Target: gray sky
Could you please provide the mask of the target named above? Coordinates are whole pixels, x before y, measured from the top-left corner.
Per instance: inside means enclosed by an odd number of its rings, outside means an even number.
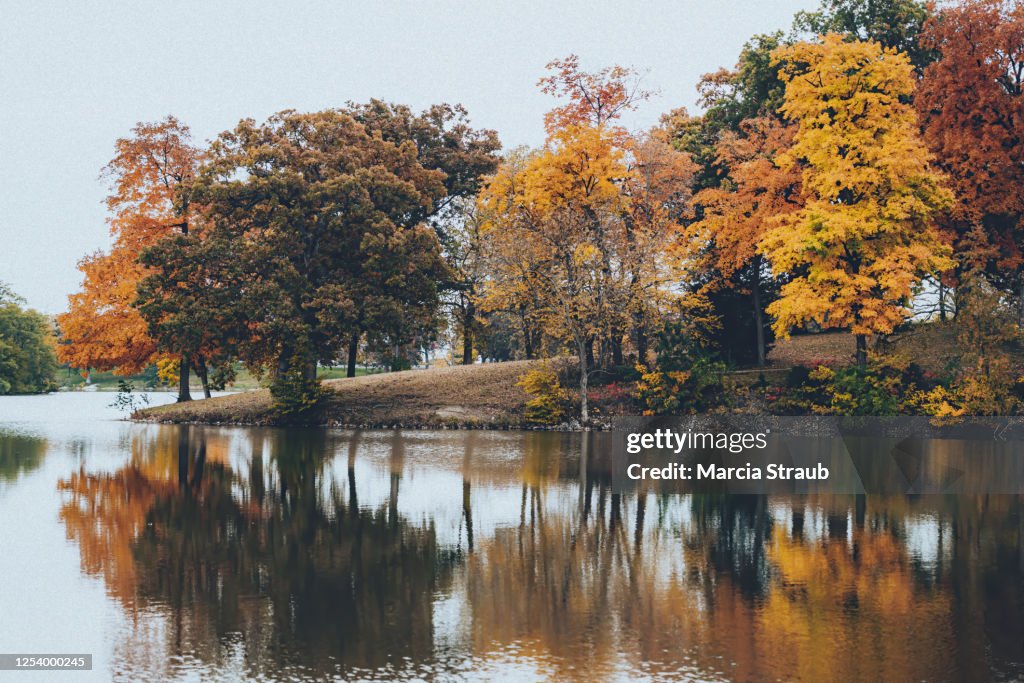
[[[38,309],[52,314],[66,309],[66,296],[79,287],[78,259],[110,244],[102,203],[107,190],[98,173],[112,154],[114,140],[136,124],[174,114],[191,126],[198,142],[208,139],[245,117],[263,118],[280,109],[315,110],[376,97],[421,108],[440,101],[464,103],[475,125],[497,129],[506,148],[543,141],[542,116],[553,102],[534,87],[548,60],[576,52],[588,70],[617,63],[649,70],[644,85],[661,93],[626,122],[635,129],[656,123],[660,113],[681,105],[694,109],[695,86],[700,74],[735,63],[740,47],[751,35],[788,27],[794,11],[816,7],[817,0],[633,2],[594,0],[587,2],[460,2],[437,0],[414,2],[197,2],[0,0],[0,277]]]

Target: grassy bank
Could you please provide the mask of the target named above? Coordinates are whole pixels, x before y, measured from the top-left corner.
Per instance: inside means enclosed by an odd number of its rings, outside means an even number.
[[[475,427],[486,428],[517,428],[529,426],[524,419],[525,404],[529,397],[516,384],[521,376],[537,365],[538,361],[511,362],[367,375],[349,379],[323,379],[330,393],[323,407],[305,420],[310,424],[341,427],[383,427],[396,426],[426,428]],[[263,425],[276,423],[269,390],[259,389],[228,396],[150,408],[139,412],[134,418],[144,421],[219,424]],[[854,350],[849,334],[824,334],[798,337],[777,344],[770,357],[770,367],[763,371],[766,375],[782,377],[788,367],[799,363],[848,362]],[[598,389],[592,400],[592,409],[599,420],[623,411],[622,402],[606,396]],[[734,382],[745,384],[756,380],[762,371],[752,370],[735,373]],[[559,367],[567,361],[553,361]]]
[[[348,379],[324,379],[329,396],[319,409],[301,420],[312,425],[357,428],[401,426],[407,428],[513,428],[530,427],[524,417],[527,394],[515,383],[540,361],[511,362],[366,375]],[[839,367],[851,364],[854,348],[852,336],[842,332],[799,336],[777,343],[770,354],[767,369],[741,369],[729,373],[728,384],[733,387],[732,410],[757,413],[770,411],[764,400],[786,383],[790,367],[814,368],[820,365]],[[217,424],[265,425],[278,423],[268,390],[258,389],[229,396],[144,409],[133,417],[141,421]],[[937,374],[945,372],[961,351],[948,325],[922,326],[892,338],[888,350],[916,360],[926,371]],[[640,409],[633,399],[635,385],[627,383],[604,384],[595,376],[590,394],[592,412],[599,423],[617,414],[636,414]],[[553,361],[571,391],[570,359]],[[800,388],[782,389],[800,397]]]
[[[324,381],[330,393],[323,407],[307,421],[324,426],[351,427],[371,427],[394,426],[430,428],[455,427],[518,427],[523,425],[523,409],[527,396],[515,383],[536,362],[518,361],[513,362],[400,372]],[[136,414],[135,419],[157,422],[189,422],[213,424],[271,424],[275,423],[269,390],[262,389],[234,395],[146,409]]]

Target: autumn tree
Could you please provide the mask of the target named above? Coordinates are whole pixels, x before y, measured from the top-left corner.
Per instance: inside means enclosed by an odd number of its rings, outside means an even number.
[[[480,220],[480,249],[484,264],[485,278],[476,297],[477,307],[489,318],[504,315],[513,320],[516,331],[522,342],[523,355],[530,361],[540,352],[543,329],[542,322],[546,315],[539,280],[539,269],[543,261],[540,245],[534,242],[523,242],[519,232],[492,229],[511,218],[509,214],[494,213],[508,208],[495,202],[495,189],[510,199],[518,196],[527,166],[537,154],[525,148],[516,148],[507,153],[501,166],[480,193],[476,214]]]
[[[461,199],[475,196],[481,185],[483,177],[494,172],[498,163],[497,153],[501,146],[496,131],[474,128],[464,107],[445,103],[433,105],[417,115],[407,106],[374,99],[365,104],[349,103],[344,110],[373,133],[379,133],[383,139],[396,145],[411,141],[416,149],[418,162],[426,169],[442,171],[445,195],[423,209],[423,218],[431,220],[443,235],[443,215],[447,207]]]
[[[591,73],[581,69],[578,55],[571,54],[564,58],[553,60],[547,64],[548,75],[540,79],[538,85],[543,93],[566,101],[545,114],[544,123],[549,134],[575,126],[586,125],[600,127],[619,119],[622,114],[635,108],[637,104],[649,98],[654,93],[641,87],[642,76],[636,69],[615,65]],[[617,133],[625,133],[620,128]]]
[[[109,253],[99,252],[83,259],[79,266],[84,276],[82,291],[69,297],[69,311],[57,318],[62,340],[57,352],[61,361],[77,368],[93,368],[127,374],[137,372],[156,361],[161,352],[158,342],[150,334],[146,322],[134,307],[137,285],[145,275],[145,268],[137,260],[142,251],[169,234],[188,234],[192,215],[191,197],[185,186],[194,176],[200,160],[200,150],[192,144],[189,128],[171,116],[159,122],[136,124],[129,137],[116,140],[114,157],[104,169],[104,177],[111,179],[111,193],[105,202],[111,215],[108,222],[114,242]],[[186,354],[181,357],[178,401],[190,400],[189,373],[193,360]]]
[[[146,274],[138,283],[133,304],[147,324],[149,333],[162,348],[175,350],[189,358],[199,378],[206,398],[210,398],[212,389],[223,389],[224,381],[234,377],[233,364],[249,334],[245,312],[253,309],[252,297],[257,295],[261,287],[251,285],[231,242],[223,239],[223,235],[202,235],[193,231],[187,234],[168,235],[142,251],[138,259]]]
[[[462,363],[468,365],[474,362],[475,341],[482,326],[479,307],[487,274],[483,228],[484,223],[474,203],[466,201],[452,206],[446,225],[445,258],[455,277],[445,298],[453,314],[462,339]]]
[[[438,304],[437,285],[447,276],[435,232],[422,222],[433,203],[445,196],[443,172],[422,167],[413,142],[392,143],[375,134],[342,109],[306,114],[284,110],[261,125],[247,119],[216,139],[194,189],[210,238],[226,242],[244,274],[239,300],[252,306],[243,312],[248,328],[244,359],[251,365],[272,368],[275,397],[291,391],[300,399],[317,393],[316,363],[336,361],[347,349],[355,330],[366,329],[401,344],[425,316],[433,316]]]
[[[481,272],[479,225],[473,210],[474,199],[485,177],[497,170],[500,142],[494,130],[474,128],[464,107],[460,105],[436,104],[416,115],[408,106],[372,100],[365,104],[348,103],[346,110],[370,131],[397,145],[410,141],[415,145],[419,162],[425,169],[442,171],[445,195],[422,210],[422,217],[436,230],[451,278],[439,285],[443,299],[462,335],[464,363],[472,363],[474,335],[480,324],[476,302]],[[349,344],[348,375],[354,377],[357,337],[366,330],[359,330]]]
[[[654,246],[667,244],[678,218],[680,194],[686,194],[692,171],[688,157],[672,149],[662,136],[634,137],[613,122],[647,93],[640,88],[638,75],[632,70],[614,66],[593,73],[581,72],[576,56],[548,64],[551,74],[540,81],[541,90],[568,100],[545,116],[548,138],[544,148],[533,155],[519,154],[502,166],[481,193],[480,204],[495,268],[488,284],[488,300],[503,299],[509,303],[536,298],[536,315],[547,334],[571,346],[579,361],[581,419],[589,421],[587,389],[593,366],[621,360],[621,345],[625,330],[651,313],[644,309],[660,295],[657,279],[664,271],[662,250]],[[646,346],[644,330],[636,337],[641,346]]]
[[[773,58],[773,54],[780,47],[787,44],[781,32],[755,35],[743,45],[736,66],[731,69],[722,69],[703,75],[697,87],[700,103],[705,110],[700,123],[716,143],[719,135],[728,131],[740,133],[744,121],[770,115],[776,115],[783,101],[785,87],[780,75],[782,64]],[[708,165],[721,169],[721,162],[714,159],[714,155],[707,159]]]
[[[671,144],[670,131],[665,125],[659,125],[646,132],[628,137],[625,146],[628,173],[619,181],[625,202],[622,216],[625,246],[621,264],[628,279],[627,304],[637,363],[647,364],[650,333],[662,320],[667,298],[666,283],[674,281],[679,270],[678,255],[672,248],[684,222],[692,216],[693,185],[698,169],[690,154],[678,150]],[[614,365],[623,364],[620,335],[612,335]]]
[[[734,69],[721,69],[703,76],[698,88],[705,114],[694,118],[677,111],[665,118],[675,145],[690,152],[699,164],[693,219],[684,242],[676,247],[687,253],[686,276],[689,293],[711,307],[719,322],[715,339],[722,355],[731,362],[764,364],[772,336],[766,308],[774,300],[778,287],[778,274],[774,274],[756,248],[772,215],[800,208],[800,175],[798,170],[783,171],[773,164],[774,156],[790,145],[795,127],[785,122],[778,110],[783,100],[784,84],[779,75],[783,67],[772,55],[785,42],[781,33],[754,36],[745,44]]]
[[[485,231],[502,234],[515,251],[529,251],[529,283],[537,289],[543,325],[549,334],[571,345],[579,360],[581,419],[589,420],[587,390],[593,355],[593,340],[607,335],[613,327],[626,324],[621,315],[625,307],[622,273],[613,269],[614,253],[624,247],[617,221],[623,210],[623,198],[615,180],[627,172],[622,152],[602,127],[573,126],[552,136],[545,151],[533,157],[521,172],[502,167],[481,194],[481,209],[489,216]],[[510,279],[500,271],[495,272],[492,287],[517,289],[525,284],[515,272]]]
[[[694,275],[695,290],[709,298],[720,309],[724,299],[723,288],[748,298],[745,317],[752,319],[753,325],[732,324],[730,334],[752,328],[754,339],[749,340],[739,348],[754,348],[753,356],[759,368],[764,366],[769,342],[765,309],[772,302],[768,295],[775,290],[770,266],[757,248],[771,224],[777,217],[799,210],[803,205],[800,169],[794,165],[782,168],[773,163],[776,157],[790,149],[797,127],[785,123],[775,116],[768,114],[740,121],[738,132],[724,131],[717,144],[717,163],[728,173],[720,185],[702,190],[695,198],[703,217],[688,229],[688,239],[696,244],[689,268]],[[737,356],[742,359],[746,355],[738,352]]]
[[[582,70],[576,54],[548,63],[549,75],[539,81],[542,92],[565,101],[545,115],[545,126],[550,137],[579,125],[602,128],[622,153],[627,173],[615,180],[624,199],[618,219],[625,241],[625,252],[618,257],[628,283],[625,301],[630,317],[631,334],[640,364],[646,362],[649,327],[658,310],[659,287],[667,275],[664,271],[666,253],[680,222],[690,211],[689,201],[697,168],[689,152],[672,146],[670,127],[661,124],[642,134],[631,134],[616,123],[619,118],[656,93],[642,87],[642,74],[635,69],[616,65],[589,72]],[[623,331],[613,324],[603,340],[609,347],[612,363],[619,366],[623,363],[622,343]]]
[[[918,135],[915,112],[906,99],[914,89],[913,67],[907,57],[873,42],[845,41],[841,35],[829,34],[819,43],[801,43],[780,50],[776,57],[784,62],[785,100],[781,112],[799,125],[792,148],[776,158],[783,170],[799,164],[807,203],[800,210],[777,217],[759,246],[774,268],[794,274],[782,288],[780,298],[769,307],[777,334],[787,335],[793,327],[812,321],[825,328],[848,328],[856,337],[857,365],[866,366],[867,335],[889,333],[906,318],[909,300],[923,276],[948,266],[947,249],[941,242],[932,220],[936,211],[948,205],[951,196],[942,186],[943,176],[930,166],[930,155]]]
[[[1024,3],[993,0],[973,0],[946,7],[926,24],[922,42],[941,56],[925,70],[915,100],[926,142],[937,157],[937,165],[948,174],[957,197],[944,222],[954,238],[960,278],[980,264],[990,282],[1004,292],[1018,297],[1018,317],[1024,325],[1024,194],[1019,190],[1024,184]]]

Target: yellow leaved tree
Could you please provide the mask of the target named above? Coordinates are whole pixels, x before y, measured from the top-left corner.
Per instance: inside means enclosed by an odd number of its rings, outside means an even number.
[[[672,270],[666,266],[666,245],[673,240],[688,204],[694,166],[688,155],[673,150],[663,130],[634,136],[613,122],[648,94],[638,88],[637,73],[615,66],[591,74],[580,70],[575,56],[548,64],[552,75],[540,81],[543,91],[569,100],[546,116],[547,142],[537,153],[511,153],[477,197],[490,269],[481,305],[486,309],[526,310],[549,337],[570,347],[579,360],[580,418],[589,421],[588,377],[595,366],[623,365],[623,339],[632,336],[639,361],[647,354],[647,331]]]
[[[874,42],[848,41],[832,33],[817,43],[800,43],[776,50],[772,58],[783,65],[781,76],[787,87],[781,113],[799,125],[792,147],[775,159],[782,169],[800,166],[806,203],[801,210],[777,216],[758,247],[776,270],[794,274],[782,288],[780,298],[769,307],[776,333],[785,337],[793,327],[812,321],[825,328],[849,329],[856,337],[857,365],[866,366],[867,335],[889,333],[907,317],[909,300],[925,275],[950,267],[949,249],[941,240],[931,217],[952,200],[941,175],[930,166],[931,157],[918,135],[917,119],[908,98],[914,91],[913,67],[907,57]]]

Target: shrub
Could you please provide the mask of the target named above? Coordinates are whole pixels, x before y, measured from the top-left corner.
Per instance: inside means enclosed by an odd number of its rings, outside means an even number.
[[[866,416],[912,414],[924,411],[923,405],[936,398],[927,396],[935,386],[934,377],[915,364],[891,357],[873,356],[868,368],[846,367],[835,369],[820,365],[812,370],[802,366],[793,367],[787,376],[784,387],[766,397],[775,399],[770,405],[771,412],[778,414],[820,414]]]
[[[595,387],[588,391],[588,398],[594,413],[609,412],[620,414],[627,414],[632,412],[634,408],[634,395],[630,387],[618,382],[613,382]],[[639,378],[639,373],[634,372]]]
[[[555,370],[548,363],[544,363],[524,374],[517,383],[530,397],[525,406],[525,417],[530,422],[551,425],[559,424],[567,420],[572,402],[572,395],[563,387]]]
[[[901,377],[878,367],[864,369],[856,367],[846,367],[835,372],[827,389],[830,396],[830,412],[837,415],[882,416],[899,414],[901,405]]]
[[[921,412],[939,417],[954,417],[966,415],[999,416],[1016,414],[1021,409],[1021,401],[1017,395],[1022,387],[1020,381],[1015,381],[1012,370],[1006,361],[998,357],[987,361],[980,360],[974,365],[964,368],[949,388],[938,386],[928,392],[920,392],[916,397]]]
[[[805,386],[809,383],[811,372],[811,368],[803,365],[797,365],[790,368],[787,373],[785,380],[785,386],[789,388],[797,388]]]
[[[726,369],[725,364],[705,356],[697,356],[686,370],[657,369],[649,370],[642,366],[638,366],[641,377],[636,386],[636,397],[641,404],[644,415],[690,414],[721,406],[725,401],[725,390],[723,376]]]
[[[326,396],[328,391],[317,379],[308,377],[301,366],[294,362],[286,372],[282,373],[276,377],[271,385],[270,390],[273,401],[275,413],[282,417],[298,417],[315,409]]]
[[[636,396],[645,415],[690,414],[704,411],[726,404],[724,377],[727,368],[707,346],[705,338],[700,332],[700,325],[688,319],[667,324],[659,337],[656,362],[652,368],[641,365],[636,366],[641,378],[636,383]]]

